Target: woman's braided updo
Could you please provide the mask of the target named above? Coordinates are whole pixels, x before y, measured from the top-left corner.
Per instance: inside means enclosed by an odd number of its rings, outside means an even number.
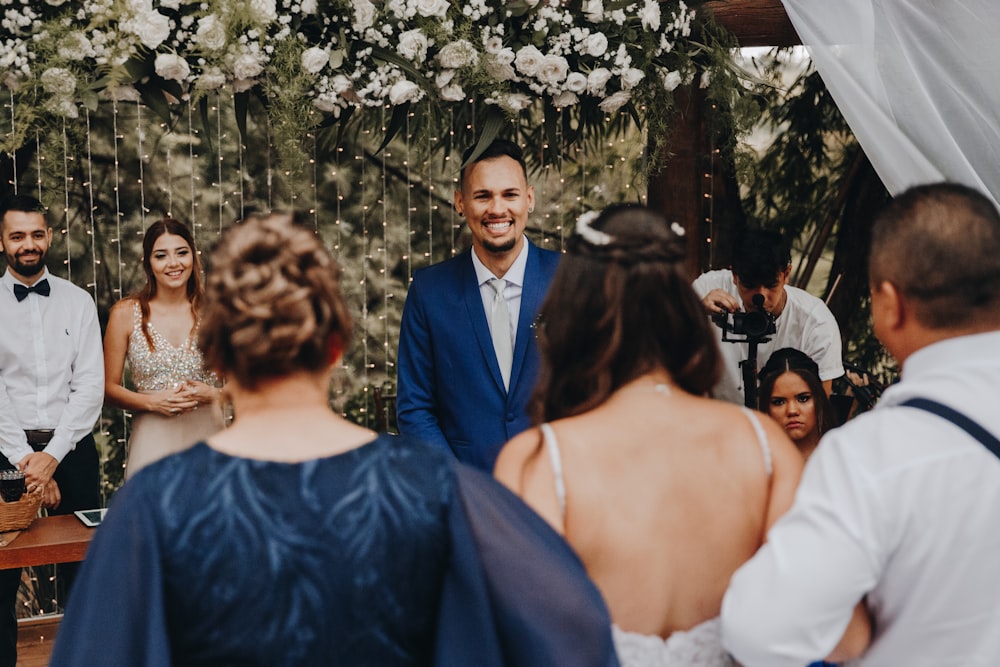
[[[314,231],[295,223],[290,214],[252,215],[228,230],[219,241],[210,257],[199,337],[199,345],[209,366],[251,390],[262,380],[279,377],[299,371],[323,371],[333,362],[349,341],[352,322],[340,292],[340,269]]]

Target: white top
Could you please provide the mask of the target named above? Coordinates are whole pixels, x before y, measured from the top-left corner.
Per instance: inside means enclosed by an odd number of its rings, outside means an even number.
[[[521,251],[504,276],[495,276],[482,262],[478,257],[474,249],[470,251],[478,282],[485,312],[489,321],[489,316],[496,293],[489,283],[490,279],[497,277],[506,282],[503,292],[504,299],[507,305],[511,331],[511,338],[512,346],[516,344],[516,337],[528,252],[530,245],[525,238]]]
[[[761,369],[774,351],[787,347],[798,349],[812,358],[819,366],[820,380],[832,380],[844,374],[841,353],[841,338],[839,328],[833,315],[823,301],[798,288],[786,285],[787,302],[775,322],[777,332],[768,342],[757,345],[757,370]],[[739,364],[748,357],[748,343],[721,342],[722,330],[712,325],[717,333],[725,367],[722,376],[713,391],[713,396],[740,405],[744,405],[742,373]],[[701,299],[714,289],[722,289],[737,299],[746,311],[729,269],[706,272],[692,283],[695,291]]]
[[[104,375],[100,328],[94,301],[87,292],[45,270],[41,278],[49,281],[52,293],[47,297],[32,293],[19,303],[12,292],[16,281],[8,271],[0,279],[0,422],[0,452],[14,465],[32,451],[23,430],[55,429],[55,434],[44,451],[60,461],[82,439],[91,432],[100,414],[104,395]]]
[[[1000,656],[1000,459],[955,425],[933,414],[897,404],[920,395],[956,408],[1000,438],[1000,332],[954,338],[924,348],[909,357],[903,368],[903,381],[886,391],[876,409],[827,434],[809,460],[792,509],[773,526],[762,549],[734,575],[721,607],[725,646],[748,667],[798,667],[829,653],[840,639],[855,604],[864,594],[875,617],[875,641],[857,665],[891,667],[994,666]]]

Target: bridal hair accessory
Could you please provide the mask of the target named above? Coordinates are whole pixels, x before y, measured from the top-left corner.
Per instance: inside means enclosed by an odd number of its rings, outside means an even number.
[[[684,238],[686,231],[681,225],[676,222],[672,222],[670,226],[671,230],[678,236]]]
[[[589,211],[579,216],[577,221],[575,230],[585,241],[594,246],[605,246],[611,243],[613,239],[611,236],[598,230],[594,229],[589,225],[600,217],[600,213],[596,211]]]

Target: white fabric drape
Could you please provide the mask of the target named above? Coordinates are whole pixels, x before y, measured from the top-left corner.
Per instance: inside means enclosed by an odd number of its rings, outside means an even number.
[[[894,195],[912,185],[947,179],[980,189],[1000,203],[1000,55],[1000,2],[993,0],[782,0],[792,23],[814,59],[818,71],[889,191]]]

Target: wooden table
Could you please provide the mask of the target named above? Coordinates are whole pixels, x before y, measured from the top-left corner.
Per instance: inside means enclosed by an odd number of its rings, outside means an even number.
[[[74,514],[38,518],[26,529],[22,530],[12,542],[0,548],[0,569],[80,561],[84,558],[95,528],[85,526]]]

